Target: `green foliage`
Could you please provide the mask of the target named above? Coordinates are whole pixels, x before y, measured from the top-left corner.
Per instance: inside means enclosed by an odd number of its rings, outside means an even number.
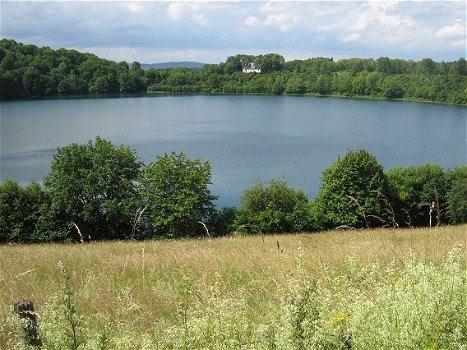
[[[284,68],[285,64],[285,60],[284,57],[278,54],[274,53],[272,53],[268,54],[262,55],[257,58],[257,64],[260,69],[261,67],[261,71],[265,73],[270,73],[278,71],[280,71]]]
[[[451,171],[447,173],[450,185],[447,194],[447,215],[451,224],[458,224],[467,223],[467,166],[460,166]]]
[[[12,180],[8,180],[0,185],[0,242],[28,242],[37,240],[36,233],[36,225],[41,213],[41,208],[46,201],[46,195],[41,187],[38,183],[33,182],[24,187]]]
[[[182,153],[165,154],[144,168],[134,150],[126,146],[115,147],[108,141],[98,138],[85,144],[74,144],[58,149],[54,157],[49,175],[45,179],[43,188],[35,182],[23,187],[11,179],[0,184],[0,242],[38,242],[163,237],[206,236],[205,226],[211,235],[219,236],[236,231],[271,233],[280,232],[318,231],[339,226],[363,227],[384,226],[433,226],[444,223],[459,224],[467,222],[467,172],[465,166],[446,171],[437,165],[410,166],[406,168],[392,168],[386,173],[373,155],[362,149],[349,151],[323,172],[322,185],[317,197],[309,201],[304,191],[290,188],[284,180],[272,180],[265,184],[258,184],[246,190],[242,196],[240,209],[228,207],[216,211],[213,202],[217,197],[212,195],[208,187],[211,183],[211,168],[208,162],[189,159]]]
[[[172,153],[157,157],[156,161],[148,165],[144,170],[141,180],[141,192],[148,207],[148,223],[157,236],[176,237],[193,235],[202,228],[198,222],[206,220],[214,209],[213,202],[216,198],[212,195],[208,187],[211,182],[211,168],[208,162],[203,162],[198,159],[188,159],[184,153]]]
[[[362,149],[352,151],[348,151],[344,157],[338,160],[323,172],[322,182],[322,186],[315,203],[315,209],[321,213],[325,227],[334,227],[342,225],[357,227],[370,226],[380,224],[384,218],[380,217],[383,210],[380,198],[382,194],[386,193],[386,178],[382,167],[373,155]]]
[[[296,232],[306,230],[309,223],[308,200],[304,191],[290,188],[284,180],[270,180],[266,186],[262,184],[258,184],[246,190],[242,197],[242,205],[235,219],[234,223],[238,230],[259,230],[262,232]]]
[[[145,91],[174,93],[187,92],[229,93],[308,94],[354,96],[364,96],[374,98],[422,100],[444,103],[467,104],[467,65],[464,58],[451,62],[436,62],[428,57],[418,62],[382,57],[375,59],[354,58],[335,61],[331,58],[321,57],[285,62],[284,57],[275,53],[256,55],[240,54],[228,57],[225,62],[205,65],[202,70],[179,68],[168,70],[143,70],[138,62],[133,62],[130,68],[127,62],[112,62],[93,55],[65,49],[53,50],[47,47],[39,48],[33,45],[25,45],[9,39],[1,39],[0,44],[0,98],[17,98],[31,96],[82,94],[132,93]],[[242,73],[242,69],[252,65],[261,69],[261,74],[250,74]]]
[[[143,81],[144,72],[136,61],[129,70],[127,62],[117,63],[98,58],[94,55],[66,49],[53,50],[47,47],[39,48],[33,45],[24,45],[13,40],[3,39],[0,42],[1,57],[0,70],[0,98],[13,98],[33,96],[41,96],[98,93],[121,93],[146,91],[147,86]]]
[[[225,235],[231,233],[233,230],[233,224],[238,211],[237,207],[224,207],[219,210],[214,210],[210,215],[207,222],[207,225],[213,236],[218,236]]]
[[[307,282],[303,287],[292,287],[293,297],[285,307],[280,323],[282,327],[278,332],[278,349],[367,349],[371,348],[386,349],[465,349],[467,324],[465,316],[467,311],[466,288],[466,277],[461,262],[461,252],[453,251],[446,259],[442,266],[434,266],[412,258],[404,259],[404,269],[397,269],[393,264],[383,268],[377,265],[369,266],[362,266],[354,259],[348,259],[348,274],[343,274],[331,269],[311,287]]]
[[[430,206],[434,203],[433,225],[443,222],[445,218],[446,202],[445,198],[447,193],[448,185],[444,170],[440,166],[428,164],[421,166],[411,166],[404,168],[397,167],[388,170],[387,174],[391,195],[395,203],[396,210],[399,214],[399,225],[405,224],[409,226],[428,226]]]
[[[123,238],[130,234],[131,224],[135,209],[138,204],[137,191],[135,183],[140,171],[141,164],[133,150],[125,146],[115,147],[109,142],[97,136],[94,142],[90,141],[86,144],[73,144],[59,149],[54,156],[49,175],[45,178],[45,187],[51,199],[51,212],[56,215],[55,220],[63,222],[63,230],[70,230],[71,225],[75,226],[75,232],[79,230],[83,236],[90,236],[93,240]]]
[[[63,310],[65,318],[66,323],[64,326],[66,334],[67,342],[66,347],[72,350],[76,350],[82,345],[86,343],[86,339],[84,336],[82,329],[82,319],[79,315],[73,300],[74,294],[74,289],[70,282],[70,275],[62,262],[59,262],[58,266],[62,275],[63,281],[64,296],[63,301]]]

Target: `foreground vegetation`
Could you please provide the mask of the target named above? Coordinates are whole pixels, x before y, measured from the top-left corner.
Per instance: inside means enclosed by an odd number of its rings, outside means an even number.
[[[467,225],[429,229],[385,229],[354,231],[333,231],[317,234],[234,236],[213,239],[91,243],[75,245],[5,245],[0,247],[0,349],[25,349],[22,328],[12,308],[13,303],[24,298],[32,300],[40,317],[39,330],[44,349],[341,349],[467,349],[467,289],[465,251]]]
[[[115,62],[99,58],[93,54],[63,49],[55,50],[48,48],[22,44],[10,39],[1,39],[0,44],[0,98],[19,98],[35,96],[77,95],[96,94],[150,92],[230,93],[295,94],[305,94],[366,97],[389,99],[403,99],[467,105],[467,65],[465,57],[453,62],[436,62],[429,58],[417,61],[381,57],[377,59],[354,58],[335,61],[331,58],[314,58],[286,62],[282,56],[277,54],[267,54],[258,56],[241,54],[228,57],[224,63],[206,65],[201,69],[178,68],[171,70],[158,70],[152,69],[144,71],[139,63]],[[260,74],[246,74],[241,71],[252,66],[261,69]]]
[[[289,187],[284,179],[257,184],[246,190],[241,199],[241,208],[215,208],[216,197],[210,192],[211,170],[209,162],[188,158],[182,153],[164,154],[148,165],[142,163],[134,150],[126,146],[115,147],[108,141],[97,137],[86,144],[74,144],[58,149],[54,157],[49,174],[42,185],[35,182],[23,187],[11,179],[0,185],[0,242],[90,241],[112,239],[134,239],[192,237],[210,235],[220,236],[234,232],[253,233],[267,232],[280,233],[324,230],[337,227],[391,227],[438,226],[443,223],[458,224],[467,223],[467,166],[462,166],[447,171],[436,165],[427,164],[419,167],[393,168],[386,172],[373,155],[363,149],[349,151],[323,172],[322,185],[317,197],[309,200],[304,191]]]

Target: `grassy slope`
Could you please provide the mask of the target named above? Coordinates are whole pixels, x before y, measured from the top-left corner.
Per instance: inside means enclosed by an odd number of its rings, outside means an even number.
[[[33,300],[39,314],[43,305],[50,304],[63,295],[63,279],[57,266],[60,260],[71,273],[71,283],[75,288],[74,298],[80,314],[98,327],[101,317],[90,317],[97,314],[107,320],[117,318],[133,327],[135,333],[144,332],[176,322],[180,315],[180,305],[185,301],[190,304],[190,308],[201,311],[215,291],[216,296],[225,299],[243,298],[250,307],[250,316],[254,321],[266,318],[269,310],[279,307],[281,293],[287,288],[288,278],[296,272],[298,262],[309,279],[320,278],[330,266],[345,274],[349,273],[345,262],[351,255],[366,265],[376,263],[384,267],[392,261],[401,266],[410,253],[428,262],[440,263],[449,251],[462,244],[464,255],[467,241],[467,225],[454,227],[443,227],[435,229],[391,229],[362,231],[330,232],[315,234],[273,235],[173,241],[107,242],[78,245],[0,245],[0,330],[5,329],[13,303],[24,298]],[[0,348],[6,347],[7,335],[0,332]]]

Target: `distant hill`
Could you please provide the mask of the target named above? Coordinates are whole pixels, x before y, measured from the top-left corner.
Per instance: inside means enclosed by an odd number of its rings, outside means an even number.
[[[177,62],[169,62],[157,63],[147,64],[143,63],[141,64],[141,68],[145,70],[152,69],[163,69],[184,68],[199,68],[199,69],[203,68],[205,64],[200,62],[183,61],[179,61]]]

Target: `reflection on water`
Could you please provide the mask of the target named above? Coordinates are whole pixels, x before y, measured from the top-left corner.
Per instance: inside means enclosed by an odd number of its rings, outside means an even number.
[[[96,99],[57,99],[2,102],[0,119],[1,147],[0,179],[13,178],[21,182],[27,182],[34,178],[40,180],[48,173],[52,156],[57,148],[74,142],[83,143],[99,135],[117,144],[125,144],[135,148],[144,161],[150,163],[158,155],[172,151],[184,151],[189,157],[198,157],[211,163],[213,171],[213,192],[220,197],[218,205],[237,205],[244,190],[256,182],[284,177],[292,186],[303,189],[313,197],[319,189],[321,172],[349,149],[363,147],[374,153],[385,167],[415,165],[431,162],[449,168],[466,163],[466,107],[402,102],[303,97],[253,96],[204,96],[200,95],[164,96]]]

